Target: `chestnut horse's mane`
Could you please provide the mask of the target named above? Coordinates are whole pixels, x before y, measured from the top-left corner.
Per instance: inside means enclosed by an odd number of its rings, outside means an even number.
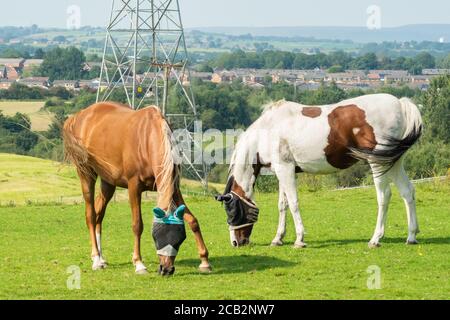
[[[161,180],[161,184],[159,189],[158,187],[158,192],[162,203],[166,204],[170,211],[174,209],[176,205],[173,202],[173,195],[176,189],[179,188],[180,171],[180,167],[175,163],[175,159],[176,147],[172,132],[166,120],[164,118],[161,126],[163,139],[164,153],[162,161],[160,165],[162,168],[162,170],[155,179],[155,182],[159,177]]]

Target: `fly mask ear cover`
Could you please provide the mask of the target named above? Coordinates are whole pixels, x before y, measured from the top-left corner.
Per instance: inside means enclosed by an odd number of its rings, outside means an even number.
[[[158,255],[169,256],[177,256],[179,248],[186,238],[186,234],[183,217],[186,207],[183,205],[176,209],[174,213],[166,214],[162,209],[158,208],[153,209],[154,218],[152,234]]]
[[[225,209],[227,213],[227,222],[231,227],[233,229],[238,229],[248,225],[256,223],[258,219],[259,211],[255,204],[252,203],[241,197],[235,193],[231,191],[231,199],[224,201]]]

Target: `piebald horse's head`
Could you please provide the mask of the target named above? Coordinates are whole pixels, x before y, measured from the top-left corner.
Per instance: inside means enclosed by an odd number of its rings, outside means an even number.
[[[227,216],[227,222],[229,227],[231,244],[235,247],[248,245],[250,242],[250,238],[254,224],[258,221],[259,210],[255,203],[249,198],[243,190],[236,182],[233,176],[230,176],[227,183],[225,191],[223,195],[216,196],[216,200],[223,202]]]

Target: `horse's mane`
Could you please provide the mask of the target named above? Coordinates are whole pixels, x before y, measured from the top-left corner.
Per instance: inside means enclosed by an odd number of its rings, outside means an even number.
[[[167,121],[163,117],[161,125],[162,135],[163,158],[161,163],[162,171],[155,177],[155,181],[160,179],[161,183],[159,185],[158,190],[160,206],[167,207],[170,212],[172,210],[174,205],[173,200],[173,195],[175,191],[179,186],[180,172],[179,165],[175,163],[176,151],[176,144],[171,130]]]
[[[286,100],[284,99],[282,99],[275,102],[272,101],[266,104],[261,107],[262,111],[262,114],[266,113],[266,112],[280,107],[286,103]]]

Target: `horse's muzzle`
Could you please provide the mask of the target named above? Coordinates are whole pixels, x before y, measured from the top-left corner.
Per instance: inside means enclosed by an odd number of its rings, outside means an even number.
[[[170,276],[174,274],[175,272],[175,267],[173,266],[169,266],[171,267],[166,268],[161,265],[159,267],[158,274],[162,276]]]

